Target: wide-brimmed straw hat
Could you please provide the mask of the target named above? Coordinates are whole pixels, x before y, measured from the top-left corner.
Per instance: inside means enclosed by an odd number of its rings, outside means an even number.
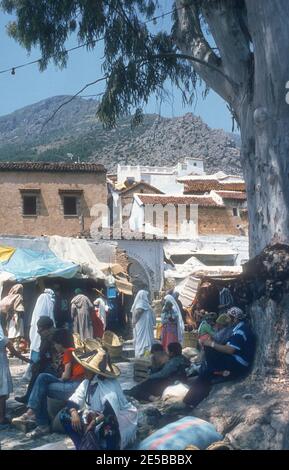
[[[108,378],[115,378],[119,377],[120,373],[119,369],[116,365],[112,364],[109,354],[104,349],[100,348],[95,351],[89,351],[85,353],[75,351],[72,353],[77,362],[83,366],[86,369],[96,374],[101,375]]]

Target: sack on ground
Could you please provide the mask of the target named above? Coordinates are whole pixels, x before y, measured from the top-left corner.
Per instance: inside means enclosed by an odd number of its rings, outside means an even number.
[[[189,389],[190,388],[186,385],[182,383],[177,383],[179,384],[169,386],[165,389],[162,395],[161,399],[164,401],[172,403],[182,401],[183,399],[186,395]]]
[[[155,432],[147,438],[140,442],[138,449],[141,450],[183,450],[192,445],[197,447],[202,450],[206,449],[208,446],[217,441],[221,441],[223,438],[216,430],[214,426],[210,423],[195,417],[187,417],[171,423]]]

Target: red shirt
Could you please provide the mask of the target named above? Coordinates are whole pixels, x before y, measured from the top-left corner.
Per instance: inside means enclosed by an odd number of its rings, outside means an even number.
[[[73,358],[72,353],[76,349],[74,348],[69,348],[64,351],[62,362],[64,367],[66,364],[71,363],[72,365],[71,371],[71,375],[70,379],[71,381],[75,380],[79,380],[80,381],[84,379],[84,368]]]

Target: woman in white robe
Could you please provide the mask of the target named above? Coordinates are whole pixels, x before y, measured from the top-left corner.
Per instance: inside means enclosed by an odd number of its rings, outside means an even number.
[[[154,341],[154,327],[156,323],[155,316],[149,302],[149,293],[144,290],[140,290],[137,294],[131,310],[132,316],[132,323],[133,325],[134,339],[135,357],[138,358],[142,356],[147,352],[149,353],[152,345]]]
[[[37,322],[41,316],[46,316],[52,319],[55,325],[54,313],[55,297],[53,290],[49,289],[45,289],[44,291],[38,298],[32,314],[32,316],[29,335],[30,341],[31,358],[33,362],[37,362],[39,357],[39,351],[41,340],[37,327]]]
[[[164,300],[165,304],[166,302],[170,302],[172,305],[175,312],[177,312],[178,317],[177,320],[177,334],[178,342],[182,345],[184,337],[184,333],[185,329],[184,323],[180,309],[178,304],[175,299],[172,295],[169,294],[165,296]]]

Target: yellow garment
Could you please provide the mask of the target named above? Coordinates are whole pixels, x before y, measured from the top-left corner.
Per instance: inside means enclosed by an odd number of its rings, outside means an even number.
[[[14,253],[16,251],[15,248],[0,245],[0,263],[8,261]]]

